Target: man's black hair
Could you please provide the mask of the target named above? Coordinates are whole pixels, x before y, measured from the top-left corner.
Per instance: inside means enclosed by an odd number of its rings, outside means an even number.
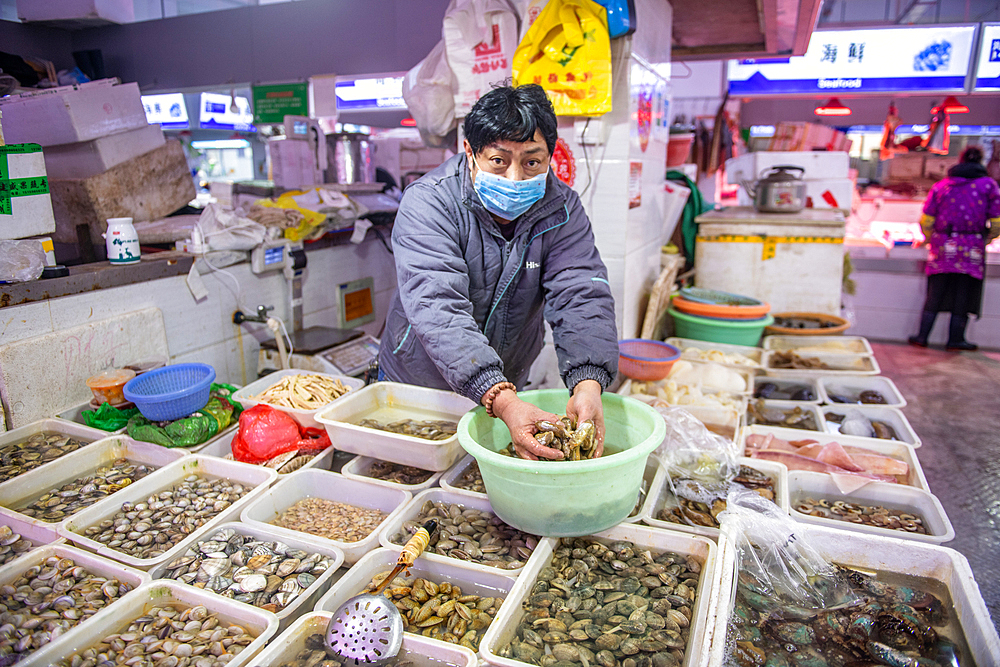
[[[536,84],[527,84],[515,88],[507,86],[492,89],[477,101],[464,121],[464,134],[472,149],[474,155],[478,155],[483,149],[499,141],[525,142],[533,139],[536,129],[541,131],[550,155],[553,153],[557,138],[557,120],[551,103],[542,87]]]

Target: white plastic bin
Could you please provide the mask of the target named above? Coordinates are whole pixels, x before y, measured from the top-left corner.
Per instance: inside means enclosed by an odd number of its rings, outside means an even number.
[[[970,648],[974,662],[979,665],[994,665],[1000,652],[1000,638],[991,622],[989,613],[965,556],[950,548],[881,536],[803,524],[800,532],[821,555],[836,564],[864,569],[897,573],[941,581],[947,588],[954,604],[948,613],[956,615]],[[722,562],[717,611],[708,666],[720,667],[724,664],[727,627],[734,602],[736,579],[736,552],[731,534],[723,532]]]
[[[345,477],[364,480],[374,480],[413,493],[417,493],[426,489],[437,486],[444,472],[435,472],[424,482],[417,484],[403,484],[375,478],[368,474],[372,464],[378,460],[365,456],[357,456],[344,465],[341,472]]]
[[[637,501],[637,506],[629,516],[622,520],[623,524],[640,523],[654,500],[654,492],[660,485],[666,473],[659,458],[654,454],[649,454],[644,471],[642,485],[640,489],[640,497]]]
[[[105,609],[97,614],[68,641],[66,635],[46,646],[33,656],[40,664],[53,664],[58,660],[69,660],[74,652],[81,652],[100,643],[107,636],[124,631],[133,620],[145,614],[153,607],[171,606],[182,609],[200,605],[205,607],[220,619],[220,625],[240,625],[256,638],[228,663],[228,667],[239,667],[255,664],[253,659],[277,632],[278,622],[276,615],[193,587],[167,580],[158,580],[144,584],[124,597],[113,605],[113,609]]]
[[[281,480],[264,495],[245,508],[240,517],[243,522],[270,532],[275,536],[308,537],[336,547],[344,553],[344,560],[347,565],[353,565],[366,553],[377,546],[379,532],[397,516],[412,497],[410,493],[374,480],[358,480],[345,477],[340,474],[316,469],[293,473]],[[277,526],[272,523],[298,501],[307,498],[319,498],[364,508],[381,510],[388,516],[364,539],[353,542],[334,540]]]
[[[87,426],[85,418],[82,413],[85,411],[94,410],[89,401],[68,409],[56,415],[57,418],[72,422],[83,426]],[[125,432],[125,427],[112,431],[101,431],[107,435],[120,434]]]
[[[770,335],[764,337],[762,345],[764,350],[795,351],[804,356],[809,356],[813,354],[862,354],[873,355],[874,351],[866,338],[858,336],[826,335],[806,336]]]
[[[260,666],[275,666],[293,662],[297,655],[304,649],[306,639],[312,635],[325,633],[333,612],[317,611],[300,616],[284,631],[270,642],[256,657],[253,663]],[[416,667],[477,667],[478,661],[476,654],[464,647],[416,635],[404,633],[398,660],[411,663]]]
[[[814,404],[799,402],[779,400],[761,399],[754,399],[754,403],[759,402],[763,404],[763,409],[771,408],[782,411],[786,414],[792,412],[796,409],[800,410],[803,415],[808,415],[812,416],[815,429],[794,429],[806,433],[818,431],[822,433],[825,429],[825,421],[821,410],[819,406]],[[753,425],[751,421],[752,417],[749,408],[746,415],[746,421],[747,425]]]
[[[50,544],[63,543],[66,542],[58,533],[54,524],[35,525],[26,521],[27,517],[14,513],[0,515],[0,526],[8,526],[14,533],[19,535],[30,543],[33,549]]]
[[[232,460],[232,442],[236,435],[238,429],[232,429],[225,434],[210,441],[197,451],[201,455],[218,457],[223,459]],[[330,470],[335,453],[335,448],[330,446],[320,452],[302,466],[299,470],[313,469]],[[278,473],[281,477],[291,473]]]
[[[402,525],[407,521],[416,520],[424,503],[430,501],[457,504],[464,508],[486,511],[495,515],[487,497],[463,492],[458,494],[439,488],[432,488],[417,494],[402,510],[383,525],[379,535],[379,541],[385,548],[400,549],[404,545],[393,541],[394,537],[403,531]],[[516,577],[523,567],[509,569],[500,565],[494,566],[481,562],[462,560],[431,552],[429,548],[421,557],[433,561],[444,563],[462,563],[465,567],[486,573],[509,572]],[[540,540],[540,536],[533,536]]]
[[[295,618],[305,611],[310,610],[329,586],[331,578],[343,563],[343,552],[339,549],[322,543],[303,534],[293,536],[282,536],[281,541],[289,547],[324,556],[333,559],[333,564],[328,570],[320,575],[313,584],[301,592],[293,603],[276,613],[279,623],[279,631],[288,627]],[[272,532],[252,525],[236,522],[228,522],[202,534],[198,541],[211,540],[220,530],[231,529],[241,535],[255,538],[261,541],[275,541]],[[166,574],[168,561],[164,561],[149,570],[149,576],[154,580],[162,579],[171,580]]]
[[[109,436],[109,433],[57,418],[47,418],[4,432],[0,433],[0,453],[9,445],[21,442],[38,433],[57,433],[66,435],[89,444]],[[34,469],[45,468],[53,462],[60,459],[57,458]],[[22,474],[0,482],[4,482],[19,478]]]
[[[930,491],[926,478],[917,458],[915,449],[910,445],[896,441],[890,441],[839,435],[834,435],[783,428],[754,425],[743,429],[743,444],[749,434],[772,434],[776,437],[791,441],[808,439],[813,440],[822,445],[831,442],[837,442],[844,446],[853,446],[869,450],[873,453],[894,458],[907,463],[909,469],[906,478],[906,485]]]
[[[235,392],[232,398],[240,403],[246,410],[262,402],[250,398],[260,394],[286,377],[298,375],[320,375],[335,380],[339,380],[350,389],[348,393],[328,404],[314,410],[307,410],[288,408],[268,403],[271,407],[289,414],[301,425],[308,428],[324,428],[317,420],[316,415],[330,405],[337,402],[350,395],[364,386],[364,381],[356,378],[300,369],[284,369],[267,375],[249,384]]]
[[[667,468],[663,466],[662,475],[658,476],[657,486],[651,490],[649,500],[644,508],[642,522],[654,528],[679,531],[707,537],[717,542],[719,538],[719,528],[680,524],[656,518],[657,514],[664,508],[668,500],[674,501],[669,489]],[[736,462],[756,469],[774,481],[775,504],[784,512],[789,512],[788,469],[782,464],[745,457],[739,457]]]
[[[627,540],[656,554],[670,552],[692,556],[703,564],[696,599],[692,613],[689,637],[683,667],[695,667],[703,664],[714,626],[711,621],[717,598],[718,573],[716,568],[717,548],[714,542],[704,537],[669,531],[662,531],[632,524],[617,526],[592,537],[606,544],[619,540]],[[517,580],[499,614],[487,631],[480,644],[480,657],[489,663],[501,667],[524,667],[525,663],[496,655],[511,641],[524,614],[521,604],[530,593],[541,569],[550,563],[552,554],[559,540],[548,538],[541,542],[529,565]]]
[[[94,472],[97,468],[109,465],[118,459],[126,459],[134,463],[161,468],[187,455],[184,450],[170,449],[158,445],[135,441],[119,435],[111,436],[63,456],[42,467],[28,472],[0,485],[0,515],[7,516],[14,514],[21,521],[40,527],[49,527],[55,530],[71,516],[66,516],[63,521],[49,522],[22,514],[18,510],[41,495]]]
[[[476,406],[471,400],[451,392],[391,382],[378,382],[348,395],[316,414],[316,420],[325,425],[333,445],[341,450],[434,471],[446,471],[464,454],[456,434],[441,441],[435,441],[358,426],[362,419],[373,417],[391,421],[408,418],[419,420],[431,419],[458,422],[461,416]]]
[[[475,458],[470,455],[466,455],[447,471],[443,474],[439,481],[440,487],[453,493],[462,494],[468,494],[478,497],[487,498],[486,492],[481,493],[457,486],[465,473],[469,470],[471,465],[478,465]]]
[[[847,375],[879,375],[880,367],[874,355],[858,354],[807,353],[800,355],[806,358],[816,358],[830,367],[826,369],[819,368],[793,369],[773,368],[771,358],[780,351],[773,350],[765,350],[763,364],[765,374],[769,376],[793,378],[802,377],[813,377]]]
[[[825,376],[818,379],[820,402],[834,405],[848,405],[850,404],[836,402],[830,398],[831,394],[839,395],[849,399],[856,399],[861,392],[868,390],[878,391],[888,402],[882,407],[904,408],[907,403],[905,398],[891,379],[883,376],[841,376],[837,377]]]
[[[731,368],[748,369],[758,369],[763,355],[763,350],[759,347],[720,343],[675,337],[670,337],[664,342],[678,348],[682,354],[681,358],[689,360],[712,361]],[[699,356],[689,356],[683,353],[690,348],[694,348],[704,351],[716,351],[726,354],[738,354],[747,358],[748,363],[728,363],[712,359],[703,359]]]
[[[778,387],[779,391],[786,391],[790,390],[795,391],[795,387],[808,387],[811,391],[814,398],[808,401],[794,401],[798,403],[820,404],[822,401],[819,386],[819,380],[815,378],[804,377],[793,379],[787,379],[765,376],[757,376],[754,382],[754,397],[761,385],[768,383],[773,384]],[[786,398],[768,399],[769,400],[786,400],[791,401],[794,399]]]
[[[110,497],[78,513],[58,527],[58,531],[61,536],[82,547],[139,569],[147,570],[160,563],[171,561],[185,550],[205,532],[228,520],[233,513],[248,505],[261,496],[278,476],[275,471],[257,466],[198,455],[184,457],[129,486]],[[189,475],[199,475],[212,479],[227,479],[253,488],[248,493],[205,523],[162,555],[152,558],[138,558],[111,548],[84,535],[83,531],[88,527],[97,524],[121,511],[121,505],[126,502],[139,502],[151,495],[168,489],[180,483]]]
[[[929,543],[941,544],[955,539],[955,531],[943,507],[937,497],[921,489],[895,484],[872,483],[848,494],[843,494],[828,475],[804,471],[796,471],[788,474],[789,509],[791,517],[798,521],[847,530],[856,531]],[[812,516],[797,509],[800,502],[807,497],[818,500],[825,499],[831,502],[839,500],[868,505],[880,505],[890,509],[908,511],[922,518],[927,534],[913,533],[822,517]]]
[[[912,428],[904,414],[899,409],[880,406],[865,405],[832,404],[822,406],[820,410],[824,417],[824,430],[829,434],[840,435],[840,424],[835,421],[826,419],[826,415],[831,413],[845,416],[850,411],[855,410],[867,419],[883,422],[891,426],[900,441],[918,448],[923,443]]]

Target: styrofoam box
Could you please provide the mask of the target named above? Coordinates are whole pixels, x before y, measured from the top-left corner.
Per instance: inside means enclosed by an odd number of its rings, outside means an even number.
[[[810,401],[793,401],[790,399],[767,399],[770,400],[785,400],[797,403],[819,404],[822,402],[818,379],[814,378],[803,377],[794,379],[785,379],[766,376],[759,376],[755,378],[754,389],[755,395],[758,387],[765,383],[770,383],[774,384],[781,390],[785,390],[793,386],[806,386],[810,388],[815,398]]]
[[[796,336],[770,335],[764,337],[762,345],[764,350],[794,350],[803,355],[815,353],[836,354],[874,354],[870,344],[866,338],[858,336],[825,335],[809,336]]]
[[[46,169],[50,177],[60,179],[73,179],[88,178],[161,146],[166,142],[159,125],[148,125],[139,128],[97,138],[90,141],[48,147],[44,152]]]
[[[232,442],[236,435],[238,429],[233,428],[221,436],[215,438],[198,449],[198,454],[226,459],[232,454]],[[298,470],[313,469],[330,470],[335,453],[335,448],[331,446],[314,456]],[[279,474],[279,478],[291,473]]]
[[[239,509],[247,506],[267,491],[269,486],[277,477],[277,473],[273,470],[257,466],[200,455],[186,456],[117,492],[114,496],[109,497],[76,514],[58,527],[58,531],[61,536],[82,547],[121,562],[146,570],[162,562],[173,560],[205,532],[224,522]],[[125,502],[139,502],[151,495],[168,489],[182,482],[184,478],[196,474],[212,479],[225,479],[251,487],[250,491],[223,511],[205,523],[162,555],[152,558],[138,558],[111,548],[84,535],[83,530],[114,516]]]
[[[505,598],[498,612],[498,617],[506,605],[512,604],[508,596],[517,576],[504,575],[502,570],[484,571],[469,567],[466,562],[449,559],[445,562],[428,559],[422,554],[409,569],[409,576],[431,580],[438,584],[448,582],[461,588],[463,594]],[[402,548],[379,548],[367,554],[352,567],[316,604],[315,610],[334,613],[352,597],[362,594],[375,575],[393,569],[401,555]],[[496,618],[491,625],[496,623]]]
[[[822,406],[820,410],[824,416],[825,425],[824,429],[827,433],[840,435],[840,424],[825,419],[826,413],[832,413],[844,415],[854,409],[867,419],[885,422],[893,428],[899,440],[916,448],[920,447],[922,442],[915,432],[902,412],[895,408],[871,405],[860,405],[833,404]]]
[[[135,441],[123,436],[111,436],[63,456],[47,465],[28,472],[0,485],[0,515],[7,516],[14,514],[18,519],[39,527],[51,527],[55,530],[73,515],[65,517],[64,521],[53,523],[23,515],[17,510],[36,498],[93,472],[99,467],[106,466],[118,459],[127,459],[132,462],[161,468],[187,455],[184,450],[169,449],[158,445]]]
[[[0,98],[5,138],[10,143],[35,142],[44,147],[90,141],[103,136],[148,126],[137,83],[117,83],[117,79],[106,79],[71,86],[58,87],[35,93],[27,93]]]
[[[340,380],[345,386],[349,387],[349,392],[337,399],[333,403],[342,400],[364,386],[364,381],[356,378],[298,369],[284,369],[267,375],[245,386],[233,394],[233,399],[239,402],[246,410],[261,402],[249,397],[257,396],[286,377],[297,375],[320,375],[335,380]],[[285,412],[294,418],[301,426],[309,428],[324,428],[316,419],[317,414],[327,408],[332,403],[313,410],[304,410],[284,407],[271,404],[267,404],[276,409]]]
[[[338,548],[323,544],[303,534],[292,537],[282,537],[281,541],[289,547],[332,558],[334,562],[328,570],[323,573],[288,606],[276,613],[279,623],[279,632],[289,626],[292,621],[304,611],[310,610],[329,586],[331,577],[343,563],[343,552]],[[199,541],[209,540],[221,530],[230,529],[241,535],[255,538],[262,541],[274,541],[272,531],[239,522],[228,522],[219,525],[212,530],[203,533]],[[164,561],[149,570],[149,575],[153,580],[164,579],[169,562]]]
[[[107,636],[122,632],[137,618],[145,614],[153,607],[171,606],[182,609],[202,605],[219,618],[221,626],[238,625],[257,637],[228,663],[226,667],[241,667],[255,663],[253,659],[276,633],[278,628],[278,620],[275,614],[219,596],[195,587],[167,580],[156,580],[142,585],[119,600],[113,606],[94,615],[90,622],[82,626],[82,631],[66,641],[66,634],[34,654],[39,660],[38,664],[51,664],[58,660],[68,660],[74,652],[81,652],[100,643]],[[44,657],[48,662],[41,662]]]
[[[718,596],[719,573],[716,566],[717,544],[704,537],[631,524],[617,526],[591,537],[606,544],[619,540],[627,540],[656,554],[668,551],[693,557],[703,563],[690,626],[690,632],[683,667],[694,667],[703,665],[708,652],[714,626],[711,622]],[[502,667],[523,667],[523,662],[498,656],[499,651],[511,641],[524,614],[521,603],[530,594],[540,570],[551,562],[552,553],[558,545],[558,539],[546,538],[539,545],[529,564],[518,578],[506,601],[480,643],[480,657],[488,663]]]
[[[378,479],[368,475],[367,473],[372,465],[377,459],[365,456],[357,456],[344,465],[340,473],[349,478],[366,480],[371,479]],[[416,493],[438,485],[439,480],[444,473],[442,472],[434,472],[428,479],[421,483],[408,485],[385,480],[376,480],[381,482],[412,493]]]
[[[863,569],[898,573],[941,581],[947,586],[954,606],[948,612],[956,614],[976,665],[996,665],[996,656],[1000,655],[1000,638],[991,622],[989,613],[965,556],[950,548],[882,536],[803,524],[798,532],[823,557],[836,564]],[[734,601],[736,581],[736,552],[731,531],[723,532],[718,604],[708,665],[712,667],[722,667],[725,657],[727,628]]]
[[[662,476],[659,476],[657,486],[650,491],[650,499],[643,511],[642,522],[657,529],[675,530],[707,537],[716,542],[719,538],[719,529],[710,527],[681,524],[655,518],[659,511],[663,509],[668,499],[672,498],[669,488],[667,477],[669,473],[664,466]],[[761,472],[774,481],[775,504],[783,511],[787,513],[789,508],[788,470],[783,464],[759,460],[741,456],[737,458],[737,463],[751,467]]]
[[[835,377],[826,376],[818,378],[820,402],[832,405],[853,405],[835,402],[830,399],[830,394],[838,394],[850,398],[855,397],[863,391],[868,390],[878,391],[886,399],[887,403],[880,407],[904,408],[907,403],[905,398],[891,379],[883,376],[843,376]]]
[[[299,617],[284,631],[270,642],[255,658],[254,664],[259,666],[290,664],[305,647],[305,640],[313,634],[324,634],[332,617],[332,612],[316,611]],[[404,633],[398,658],[400,662],[412,663],[416,667],[477,667],[478,659],[475,653],[465,647],[412,634]]]
[[[400,512],[383,524],[379,533],[379,541],[385,548],[400,549],[404,546],[393,541],[394,536],[404,531],[402,527],[406,521],[416,520],[425,501],[443,502],[450,504],[456,504],[468,509],[474,509],[494,513],[488,499],[480,494],[456,493],[439,488],[432,488],[415,495]],[[470,561],[466,561],[426,551],[420,557],[442,563],[462,563],[465,567],[485,573],[508,572],[515,577],[522,571],[523,567],[508,569]]]
[[[798,409],[803,413],[807,413],[813,417],[816,429],[797,429],[800,433],[825,432],[825,421],[820,407],[815,404],[791,401],[764,399],[755,399],[756,402],[763,404],[764,409],[771,408],[780,410],[786,413]],[[747,417],[747,425],[752,425],[750,421],[751,418],[748,410]],[[807,434],[801,437],[809,437]]]
[[[749,359],[753,363],[736,364],[726,363],[719,361],[714,362],[728,367],[746,370],[759,368],[763,352],[762,348],[758,347],[719,343],[675,337],[670,337],[664,342],[678,348],[682,354],[682,358],[689,360],[708,361],[697,357],[691,357],[684,355],[684,351],[689,348],[694,348],[707,351],[717,351],[727,354],[740,354]]]
[[[67,409],[55,416],[60,419],[86,426],[86,421],[83,415],[84,410],[93,410],[89,401]],[[110,432],[101,431],[106,435],[117,434],[123,434],[126,429],[124,427]]]
[[[14,145],[0,146],[0,158],[5,160],[7,174],[4,179],[27,179],[28,187],[34,187],[34,195],[20,190],[9,195],[6,191],[3,196],[8,197],[10,212],[0,216],[0,238],[5,240],[53,234],[55,230],[55,221],[43,154],[38,144],[20,144]],[[26,243],[30,250],[31,243]],[[8,135],[7,141],[12,141]],[[6,130],[6,117],[4,128]]]
[[[905,484],[930,492],[929,486],[913,446],[896,441],[890,441],[841,435],[835,435],[784,428],[754,425],[743,428],[743,441],[750,434],[772,434],[776,437],[790,441],[806,439],[814,440],[822,445],[831,442],[837,442],[844,446],[853,446],[870,450],[874,453],[904,461],[909,467]]]
[[[808,353],[801,355],[807,358],[815,358],[831,367],[827,369],[816,368],[800,369],[783,369],[771,367],[771,357],[779,352],[774,350],[765,350],[763,363],[765,375],[777,377],[787,377],[791,378],[803,376],[812,377],[847,375],[880,375],[880,367],[874,355],[854,354]]]
[[[244,509],[240,517],[243,522],[269,531],[274,535],[300,536],[307,535],[311,539],[337,547],[344,553],[345,564],[352,565],[378,544],[379,532],[397,516],[412,497],[410,493],[374,480],[350,479],[338,473],[313,469],[290,474],[276,484],[268,492]],[[366,538],[352,542],[340,541],[277,526],[272,523],[298,501],[307,498],[319,498],[364,508],[380,510],[388,515]]]
[[[798,521],[847,530],[876,534],[923,542],[940,544],[954,540],[955,531],[937,496],[921,489],[895,484],[871,483],[847,494],[842,493],[827,474],[804,471],[788,472],[789,511],[792,518]],[[907,511],[921,517],[928,534],[920,534],[810,515],[795,509],[800,501],[806,497],[833,501],[842,500],[853,503],[884,506],[890,509]]]
[[[461,488],[456,485],[468,469],[470,465],[476,464],[476,459],[470,455],[466,455],[448,471],[444,472],[439,480],[440,487],[453,493],[462,494],[466,494],[484,498],[488,496],[484,493],[475,492],[469,489]]]
[[[47,418],[11,430],[0,434],[0,449],[13,443],[17,443],[39,433],[59,433],[89,443],[108,437],[109,433],[57,418]],[[35,469],[44,469],[59,458],[57,458]],[[19,476],[10,479],[17,479]]]
[[[325,425],[333,445],[341,450],[434,471],[446,471],[464,454],[456,434],[443,440],[435,441],[358,426],[358,422],[386,406],[402,412],[412,409],[418,419],[438,419],[456,422],[475,405],[471,400],[451,392],[391,382],[378,382],[351,393],[316,414],[316,420]]]
[[[658,487],[666,473],[659,458],[654,454],[649,454],[644,471],[642,485],[640,489],[640,500],[636,503],[640,506],[636,508],[621,522],[629,524],[641,522],[646,512],[654,499],[654,490]]]
[[[114,579],[135,589],[151,580],[148,574],[62,543],[35,549],[20,557],[0,567],[0,585],[7,585],[21,578],[26,570],[34,566],[43,566],[46,560],[52,557],[72,559],[76,565],[84,568],[89,574]],[[105,617],[109,609],[117,613],[121,606],[120,598],[89,618],[85,619],[17,664],[24,665],[44,665],[52,663],[46,657],[56,658],[60,655],[48,649],[54,645],[68,651],[85,629],[95,624],[100,625],[99,618]]]
[[[793,151],[756,151],[738,156],[727,160],[725,166],[727,180],[731,184],[739,184],[744,180],[754,181],[760,178],[764,170],[779,165],[793,165],[802,167],[805,171],[803,179],[847,178],[850,164],[848,152],[826,151],[819,152]]]

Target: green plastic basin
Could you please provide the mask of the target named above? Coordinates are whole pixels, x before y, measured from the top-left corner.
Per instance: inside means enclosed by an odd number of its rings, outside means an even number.
[[[490,418],[481,406],[463,415],[458,427],[458,438],[463,448],[477,460],[492,508],[499,517],[515,528],[538,535],[558,537],[590,535],[618,524],[630,514],[637,500],[648,455],[665,439],[665,425],[662,417],[648,405],[627,397],[606,393],[603,397],[605,424],[605,454],[599,459],[563,462],[522,460],[496,453],[512,442],[509,432],[502,420]],[[556,415],[564,415],[569,393],[564,388],[519,392],[518,397]]]
[[[765,328],[774,323],[774,318],[770,314],[763,318],[755,320],[727,320],[696,316],[681,312],[672,307],[668,307],[668,312],[674,321],[675,333],[677,337],[711,342],[733,344],[757,347]]]

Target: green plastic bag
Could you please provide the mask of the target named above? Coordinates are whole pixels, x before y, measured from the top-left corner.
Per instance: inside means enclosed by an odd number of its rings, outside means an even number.
[[[82,414],[86,422],[87,426],[110,432],[118,430],[125,427],[132,416],[139,413],[138,408],[132,408],[120,409],[115,407],[108,403],[102,403],[97,410],[84,410]]]
[[[229,426],[242,411],[242,406],[228,398],[237,389],[230,385],[213,383],[208,404],[200,410],[186,417],[168,422],[152,422],[139,413],[128,419],[127,434],[133,439],[157,444],[170,448],[186,448],[202,444]]]

